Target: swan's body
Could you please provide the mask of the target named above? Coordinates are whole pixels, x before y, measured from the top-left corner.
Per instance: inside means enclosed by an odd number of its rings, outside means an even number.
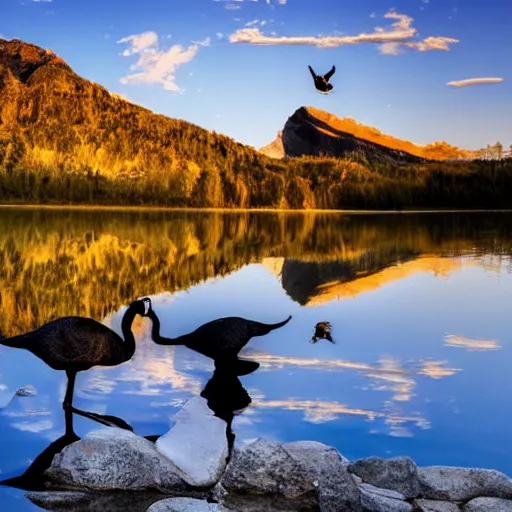
[[[165,338],[160,335],[160,321],[151,308],[147,315],[153,321],[152,338],[155,343],[162,345],[183,345],[191,349],[215,360],[224,359],[236,359],[239,352],[253,337],[266,335],[271,331],[285,325],[291,319],[291,315],[284,321],[274,324],[267,324],[238,317],[225,317],[204,324],[191,333],[175,338]]]
[[[329,80],[335,72],[336,69],[334,64],[330,71],[324,75],[317,75],[314,71],[310,65],[308,67],[313,78],[315,87],[318,91],[324,94],[330,92],[333,88],[332,84],[329,83]]]
[[[122,321],[122,330],[124,339],[108,327],[94,319],[76,316],[63,317],[49,322],[34,330],[24,334],[8,338],[0,339],[0,344],[10,347],[28,350],[43,361],[53,369],[66,371],[68,382],[63,407],[71,407],[75,379],[78,372],[87,370],[94,366],[116,366],[131,359],[135,351],[135,339],[131,329],[131,325],[136,315],[145,316],[152,305],[148,297],[131,303],[124,315]]]

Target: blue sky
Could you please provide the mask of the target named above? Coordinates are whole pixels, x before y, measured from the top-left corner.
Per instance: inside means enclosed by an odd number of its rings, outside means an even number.
[[[259,147],[271,141],[290,115],[300,106],[312,106],[373,126],[387,133],[421,144],[442,140],[473,150],[499,141],[507,148],[512,142],[512,67],[507,63],[512,45],[512,1],[503,0],[236,0],[0,0],[0,34],[7,39],[17,38],[54,50],[79,74],[160,114],[183,119],[228,135],[241,142]],[[307,64],[323,75],[335,63],[337,70],[331,81],[335,92],[326,96],[315,93]],[[502,79],[500,83],[463,85],[462,80],[481,79]]]

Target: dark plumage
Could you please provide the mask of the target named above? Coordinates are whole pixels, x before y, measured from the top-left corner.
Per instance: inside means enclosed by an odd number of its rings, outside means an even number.
[[[145,316],[151,307],[151,302],[148,297],[132,302],[122,318],[122,331],[124,339],[112,330],[94,319],[76,316],[64,317],[48,322],[37,329],[24,334],[0,340],[0,344],[10,347],[28,350],[42,360],[54,370],[64,370],[67,375],[67,387],[63,407],[72,407],[73,391],[77,372],[85,371],[94,366],[115,366],[130,360],[135,351],[135,339],[131,329],[132,322],[137,314]]]
[[[336,71],[334,64],[330,71],[324,75],[317,75],[314,71],[310,65],[308,67],[313,78],[315,87],[319,92],[326,93],[332,90],[333,86],[328,81]]]
[[[318,322],[315,326],[314,334],[311,340],[311,343],[316,343],[320,339],[326,339],[335,344],[331,336],[331,322]]]
[[[151,307],[147,315],[153,321],[152,332],[152,340],[159,345],[183,345],[191,349],[215,360],[222,359],[236,360],[239,352],[249,341],[253,337],[266,335],[271,331],[285,325],[291,319],[291,315],[284,321],[274,324],[267,324],[238,317],[225,317],[204,324],[191,333],[175,338],[165,338],[160,335],[160,321]]]

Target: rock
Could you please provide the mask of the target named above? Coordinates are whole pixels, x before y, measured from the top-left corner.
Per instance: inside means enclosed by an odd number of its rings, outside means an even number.
[[[478,497],[512,498],[512,480],[502,473],[496,470],[440,466],[431,466],[418,469],[422,498],[452,501],[466,501]]]
[[[113,427],[91,431],[84,438],[67,446],[55,456],[50,467],[45,471],[49,480],[55,484],[68,487],[84,487],[97,490],[132,490],[157,489],[161,491],[183,491],[187,486],[179,469],[169,460],[157,451],[153,443],[126,430]]]
[[[269,442],[262,439],[257,440],[242,447],[234,449],[231,459],[221,480],[222,487],[229,493],[250,494],[272,494],[292,499],[299,497],[307,493],[316,493],[318,485],[313,474],[300,462],[279,444]]]
[[[377,487],[370,484],[362,483],[360,486],[360,490],[364,490],[371,493],[380,495],[388,498],[400,500],[404,501],[405,499],[403,494],[396,491],[391,490]]]
[[[462,509],[465,512],[512,512],[512,501],[498,498],[481,497],[470,500]]]
[[[174,418],[174,424],[168,432],[156,441],[157,450],[171,460],[182,472],[186,481],[192,486],[201,487],[213,486],[220,478],[225,469],[228,455],[228,446],[226,434],[227,425],[225,421],[213,415],[206,402],[203,398],[198,396],[187,401]]]
[[[33,386],[29,385],[25,385],[25,386],[18,388],[15,393],[15,396],[19,396],[23,397],[27,396],[32,397],[30,396],[35,396],[37,393],[36,389]]]
[[[360,493],[357,486],[347,468],[349,461],[339,453],[336,448],[314,441],[302,441],[282,444],[282,447],[295,459],[304,466],[312,477],[314,482],[318,482],[318,488],[317,492],[319,505],[322,512],[353,511],[362,511],[360,503]]]
[[[425,512],[460,512],[460,509],[457,504],[447,501],[429,500],[423,499],[419,499],[414,502],[416,506],[418,511]]]
[[[403,494],[406,499],[411,498],[418,497],[420,489],[418,477],[418,469],[415,463],[408,457],[399,457],[388,459],[384,459],[377,457],[371,457],[356,461],[348,465],[348,470],[361,478],[365,482],[380,488],[390,489]]]
[[[351,474],[351,475],[353,479],[356,484],[357,485],[361,485],[363,482],[363,480],[358,476],[354,474]]]
[[[221,510],[218,504],[209,503],[205,500],[194,499],[194,498],[179,497],[177,498],[170,498],[159,501],[150,506],[147,510],[147,512],[216,512]]]
[[[46,491],[42,492],[29,492],[25,493],[25,497],[40,508],[54,512],[99,512],[146,512],[148,508],[154,503],[162,499],[162,493],[155,494],[138,491],[121,491],[105,492]]]
[[[361,495],[361,503],[362,507],[365,512],[412,512],[413,508],[411,504],[403,501],[403,494],[391,490],[379,488],[369,484],[363,484],[359,487]]]

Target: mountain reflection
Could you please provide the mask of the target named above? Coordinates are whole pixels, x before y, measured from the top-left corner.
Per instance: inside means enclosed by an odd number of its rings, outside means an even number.
[[[510,255],[512,232],[512,215],[503,213],[465,214],[352,215],[311,213],[156,212],[138,212],[89,210],[0,208],[0,329],[10,336],[31,330],[56,317],[74,314],[102,319],[136,296],[183,289],[209,278],[230,273],[249,263],[263,262],[267,258],[281,258],[283,285],[290,295],[301,304],[310,303],[318,293],[334,297],[340,294],[352,294],[380,285],[374,281],[395,279],[404,273],[426,265],[452,271],[459,263],[448,264],[447,257],[478,253]],[[387,267],[395,267],[394,271],[365,283],[364,279],[383,272]],[[430,261],[413,261],[428,254]],[[355,282],[353,290],[345,286]]]

